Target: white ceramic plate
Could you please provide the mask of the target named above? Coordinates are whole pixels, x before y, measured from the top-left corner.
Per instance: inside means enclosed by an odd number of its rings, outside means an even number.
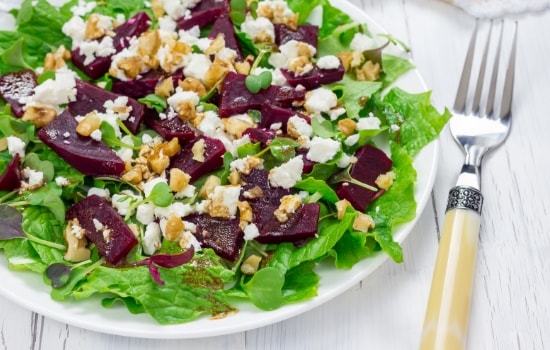
[[[270,312],[261,311],[248,304],[237,304],[239,312],[223,319],[212,320],[205,317],[187,324],[175,325],[159,325],[148,315],[132,315],[122,306],[108,309],[100,307],[100,297],[74,302],[56,302],[49,297],[49,287],[44,284],[41,277],[34,273],[9,271],[4,254],[0,254],[0,295],[28,309],[61,322],[95,331],[125,336],[146,338],[169,339],[198,338],[234,333],[260,327],[284,320],[312,309],[328,301],[351,288],[378,268],[389,256],[380,253],[358,263],[350,270],[337,270],[332,267],[320,265],[317,271],[321,277],[318,296],[307,302],[286,306]],[[418,173],[418,179],[415,190],[415,195],[417,202],[417,218],[424,209],[432,189],[437,170],[438,150],[438,141],[427,146],[416,158],[414,163]],[[369,24],[369,30],[376,32],[384,32],[382,28],[360,9],[344,0],[332,0],[333,4],[352,16],[355,20]],[[400,79],[397,85],[410,92],[421,92],[426,90],[425,84],[417,71],[412,71]],[[417,220],[398,227],[394,234],[394,239],[398,242],[403,242],[412,229]]]

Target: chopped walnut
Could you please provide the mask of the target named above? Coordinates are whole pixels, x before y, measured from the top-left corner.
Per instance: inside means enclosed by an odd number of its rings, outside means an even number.
[[[251,69],[251,63],[245,60],[246,61],[240,62],[235,62],[234,66],[237,73],[247,75],[249,74]]]
[[[261,260],[261,257],[257,255],[250,255],[242,264],[240,268],[242,273],[246,275],[252,275],[257,272],[259,268]]]
[[[231,171],[228,177],[229,184],[236,185],[240,184],[241,181],[241,177],[239,172],[235,169]]]
[[[124,58],[117,62],[117,67],[124,72],[125,76],[131,79],[135,79],[142,71],[145,65],[142,59],[138,56],[131,56],[133,57]],[[116,72],[111,72],[112,68],[109,73],[114,76],[117,76]]]
[[[183,81],[179,81],[178,84],[184,91],[191,91],[196,92],[199,96],[200,97],[205,96],[207,92],[206,88],[200,80],[196,78],[192,77],[186,77]]]
[[[362,81],[373,81],[377,80],[380,74],[381,69],[379,63],[373,63],[373,62],[369,60],[359,69],[356,70],[356,76],[357,80]]]
[[[179,241],[181,234],[185,231],[185,226],[183,221],[180,217],[173,213],[171,213],[167,219],[165,228],[164,233],[165,238],[171,241]]]
[[[222,122],[224,126],[225,131],[236,139],[241,138],[244,131],[249,128],[254,127],[254,124],[251,119],[247,120],[243,118],[237,117],[229,117],[227,118],[222,118]]]
[[[302,55],[304,56],[299,56],[295,58],[290,59],[288,65],[288,70],[289,70],[293,72],[297,75],[301,75],[309,73],[313,68],[313,66],[308,56]]]
[[[351,68],[351,64],[353,57],[353,53],[350,51],[346,51],[338,54],[338,56],[337,56],[340,60],[341,61],[345,71],[347,72]]]
[[[79,122],[76,128],[76,131],[79,135],[88,137],[95,131],[99,129],[101,122],[101,118],[95,112],[91,112],[86,114],[84,118]]]
[[[24,113],[21,120],[32,122],[38,129],[46,125],[57,117],[57,113],[54,109],[47,107],[30,106]]]
[[[179,192],[183,190],[187,187],[189,183],[191,178],[190,175],[186,173],[182,170],[178,168],[171,168],[170,171],[169,188],[174,192]]]
[[[213,193],[215,187],[220,186],[221,184],[221,179],[218,177],[214,175],[209,175],[211,176],[208,176],[205,182],[201,188],[198,193],[199,197],[205,199],[209,197],[209,195]]]
[[[193,155],[192,159],[198,162],[204,162],[205,160],[205,143],[204,139],[199,139],[198,141],[194,143],[191,149]]]
[[[296,211],[302,204],[300,196],[296,195],[286,195],[281,198],[279,207],[275,210],[274,214],[279,222],[286,222]]]
[[[264,195],[264,193],[262,189],[258,186],[255,186],[250,189],[246,191],[243,193],[243,197],[249,199],[253,199],[262,198]]]
[[[142,182],[143,178],[143,174],[142,167],[138,166],[132,168],[126,172],[122,175],[122,180],[132,184],[136,185]]]
[[[172,77],[166,77],[159,82],[155,88],[155,89],[154,93],[159,96],[166,98],[167,98],[173,94],[174,90],[174,86]]]
[[[225,36],[223,33],[219,33],[216,37],[210,44],[208,48],[204,51],[204,54],[208,55],[212,55],[218,52],[225,47]]]
[[[393,183],[394,180],[396,175],[393,171],[392,171],[387,172],[387,173],[379,175],[375,181],[375,184],[380,188],[384,190],[388,190]]]
[[[351,206],[351,204],[347,199],[344,199],[337,201],[335,204],[337,212],[337,216],[338,220],[341,220],[343,217],[345,213],[348,206]]]
[[[151,8],[153,12],[154,17],[158,19],[159,18],[163,17],[165,13],[163,2],[163,0],[152,0],[151,3]]]
[[[80,225],[78,219],[74,218],[68,222],[64,232],[64,237],[67,243],[67,251],[65,252],[64,259],[71,262],[79,262],[87,260],[90,258],[91,252],[87,247],[87,241],[84,234],[84,229]]]
[[[138,53],[141,57],[145,64],[151,68],[156,69],[159,65],[159,61],[155,56],[161,44],[161,40],[158,30],[151,30],[141,35],[138,40]]]
[[[241,222],[244,222],[249,223],[253,221],[253,213],[252,208],[249,202],[245,201],[239,201],[237,204],[239,211],[239,217]]]
[[[375,223],[372,217],[369,215],[365,213],[358,213],[358,215],[355,219],[352,226],[355,230],[362,232],[366,232],[370,229],[374,228],[375,227]]]
[[[46,55],[44,63],[44,70],[57,70],[66,66],[65,62],[71,58],[71,54],[69,50],[67,50],[62,44],[55,52],[49,53]]]
[[[177,109],[178,116],[181,120],[185,121],[189,121],[195,118],[196,114],[196,111],[195,106],[193,102],[189,100],[187,100],[178,104],[176,109]]]
[[[84,34],[85,39],[91,40],[95,40],[100,38],[104,36],[107,33],[105,29],[100,27],[99,24],[100,20],[100,16],[94,13],[89,16],[89,17],[86,24],[85,35]]]
[[[230,69],[223,65],[218,63],[213,63],[209,68],[205,74],[204,78],[204,82],[207,88],[212,88],[216,86],[220,83],[230,70]]]
[[[339,131],[341,131],[345,136],[349,136],[353,134],[355,131],[356,127],[356,123],[353,119],[349,118],[347,118],[339,120],[337,126]]]

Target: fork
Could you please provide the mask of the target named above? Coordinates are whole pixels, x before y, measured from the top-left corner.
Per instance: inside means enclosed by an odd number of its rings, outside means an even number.
[[[420,350],[437,349],[446,350],[461,349],[465,347],[477,246],[479,235],[483,197],[480,190],[481,178],[481,163],[485,154],[501,145],[509,135],[517,39],[517,22],[515,22],[510,54],[500,98],[496,99],[499,72],[499,64],[504,34],[504,23],[502,23],[497,45],[493,67],[487,92],[483,93],[483,89],[493,28],[492,20],[480,64],[479,73],[473,97],[469,97],[468,92],[474,59],[474,54],[479,24],[478,21],[471,38],[453,109],[453,116],[449,123],[451,133],[465,153],[465,159],[455,187],[450,190],[442,232],[426,312],[420,346]],[[497,100],[501,102],[499,110],[494,108]],[[467,103],[471,99],[471,107],[467,109]],[[483,107],[482,100],[487,101]]]

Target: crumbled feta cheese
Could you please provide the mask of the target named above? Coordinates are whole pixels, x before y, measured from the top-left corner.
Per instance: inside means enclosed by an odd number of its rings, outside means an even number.
[[[90,134],[90,136],[91,138],[96,141],[101,141],[102,137],[102,133],[101,130],[97,129]]]
[[[166,207],[154,207],[154,213],[155,217],[160,218],[168,218],[172,214],[173,214],[179,217],[184,217],[192,213],[193,209],[190,204],[186,203],[179,202],[175,202]]]
[[[193,197],[196,193],[196,187],[192,185],[187,185],[184,189],[176,193],[175,194],[175,198],[179,199],[184,198],[189,198]]]
[[[286,68],[288,64],[288,58],[283,54],[278,52],[274,52],[269,56],[268,63],[272,66],[276,68]]]
[[[141,201],[142,197],[128,192],[124,192],[119,194],[113,194],[111,202],[113,207],[117,210],[119,214],[123,216],[129,214],[129,210],[132,204],[137,201]]]
[[[371,115],[367,117],[361,118],[357,121],[356,125],[356,129],[359,130],[373,130],[380,129],[381,122],[379,118],[376,117]]]
[[[97,196],[108,199],[110,197],[110,193],[109,189],[106,188],[104,189],[93,187],[88,190],[87,196],[97,195]]]
[[[68,186],[72,183],[67,178],[60,176],[59,176],[54,179],[54,180],[58,186],[63,187]]]
[[[333,69],[337,69],[340,67],[341,63],[339,58],[333,55],[327,55],[322,57],[317,61],[317,65],[320,69],[324,69],[328,70]]]
[[[328,111],[327,114],[328,114],[331,121],[334,121],[338,119],[338,117],[339,117],[345,113],[346,113],[346,111],[344,107],[338,107],[340,108],[335,108]]]
[[[163,0],[162,3],[165,11],[167,15],[168,15],[175,20],[188,15],[188,10],[196,6],[201,0]]]
[[[81,42],[83,42],[85,38],[85,34],[86,24],[82,18],[78,16],[74,16],[62,26],[62,31],[65,35],[69,36],[72,40],[72,48],[75,49],[79,46]]]
[[[204,80],[205,74],[209,69],[212,63],[210,59],[207,55],[194,53],[190,55],[189,62],[184,69],[184,75],[187,77],[192,77],[196,78],[200,80]]]
[[[336,165],[340,168],[345,168],[349,166],[356,158],[345,153],[342,153],[341,157],[337,160]]]
[[[390,125],[390,129],[392,132],[396,132],[400,130],[400,126],[395,124],[391,124],[393,125]]]
[[[189,102],[196,106],[200,101],[200,97],[196,92],[192,91],[184,91],[181,87],[177,87],[174,94],[170,96],[167,100],[167,102],[174,110],[178,110],[178,107],[180,104]]]
[[[201,251],[202,249],[200,243],[197,239],[192,233],[188,231],[184,231],[179,241],[180,247],[187,249],[193,246],[195,252]]]
[[[134,146],[134,143],[132,138],[130,135],[126,135],[122,137],[121,142],[131,147],[122,147],[118,150],[116,152],[117,156],[126,162],[132,161],[133,157],[133,152],[132,148],[129,148]]]
[[[37,86],[34,90],[34,94],[28,97],[22,98],[20,102],[24,103],[27,107],[31,106],[42,105],[54,107],[60,112],[58,107],[60,106],[76,100],[76,88],[75,73],[67,69],[60,69],[55,72],[55,79],[49,79]]]
[[[331,139],[327,139],[316,136],[311,139],[310,143],[310,147],[308,152],[306,158],[315,162],[326,162],[330,160],[340,151],[341,145],[338,141]]]
[[[264,17],[257,17],[255,20],[251,15],[247,15],[246,19],[241,25],[241,31],[247,34],[250,38],[258,40],[262,40],[269,39],[270,42],[273,42],[275,38],[275,32],[273,23],[268,19]]]
[[[260,233],[258,228],[254,223],[250,223],[246,225],[243,230],[244,234],[244,237],[245,241],[249,241],[253,240],[260,235]]]
[[[127,96],[119,96],[114,100],[109,100],[105,101],[104,106],[106,110],[106,113],[113,114],[118,114],[118,117],[123,121],[127,119],[129,115],[133,108],[127,104],[129,100]]]
[[[211,216],[218,217],[225,217],[227,218],[235,216],[237,211],[237,204],[239,200],[241,186],[237,185],[230,185],[226,186],[215,186],[213,193],[209,197],[211,203],[209,212]]]
[[[165,16],[158,18],[158,20],[159,30],[170,33],[175,32],[177,28],[177,24],[175,20],[169,16]]]
[[[304,46],[302,45],[306,44],[307,46],[309,57],[313,57],[316,53],[316,48],[313,46],[304,42],[298,41],[293,39],[279,46],[279,50],[287,59],[297,58],[295,57],[301,56],[300,48]]]
[[[148,255],[153,255],[161,246],[161,230],[159,224],[155,222],[152,222],[147,225],[143,234],[142,241],[143,252]]]
[[[139,205],[138,206],[136,212],[136,219],[141,223],[145,225],[152,223],[155,219],[154,211],[155,207],[152,203],[144,203]]]
[[[301,180],[303,169],[304,164],[302,155],[299,155],[282,164],[281,165],[270,170],[269,175],[269,180],[271,185],[275,187],[280,187],[288,189],[294,186],[297,182]]]
[[[91,63],[98,57],[106,57],[115,53],[116,53],[113,42],[112,38],[108,36],[104,36],[101,40],[84,41],[80,43],[79,48],[79,53],[85,57],[83,64],[87,65]]]
[[[320,87],[316,89],[311,91],[306,94],[306,100],[304,106],[308,112],[315,114],[319,114],[323,112],[327,112],[332,108],[337,106],[337,97],[335,93],[331,90],[324,87]]]
[[[356,33],[350,43],[350,47],[353,51],[357,51],[361,52],[373,49],[377,47],[376,43],[373,39],[362,33]]]
[[[27,167],[23,169],[22,173],[23,177],[27,180],[27,183],[28,187],[32,188],[41,187],[44,183],[45,179],[44,177],[44,173]]]
[[[215,137],[221,130],[223,133],[223,124],[217,113],[213,111],[206,111],[202,120],[198,127],[199,131],[200,131],[205,135],[211,137]]]
[[[25,156],[25,148],[26,146],[23,140],[15,136],[7,136],[8,150],[9,154],[13,156],[17,154],[22,158]]]

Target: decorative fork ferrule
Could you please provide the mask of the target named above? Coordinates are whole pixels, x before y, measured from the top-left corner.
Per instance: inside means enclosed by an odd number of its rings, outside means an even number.
[[[472,187],[466,186],[456,186],[451,189],[449,193],[447,206],[446,211],[453,209],[468,209],[473,210],[481,215],[482,206],[483,202],[483,197],[480,191]]]

